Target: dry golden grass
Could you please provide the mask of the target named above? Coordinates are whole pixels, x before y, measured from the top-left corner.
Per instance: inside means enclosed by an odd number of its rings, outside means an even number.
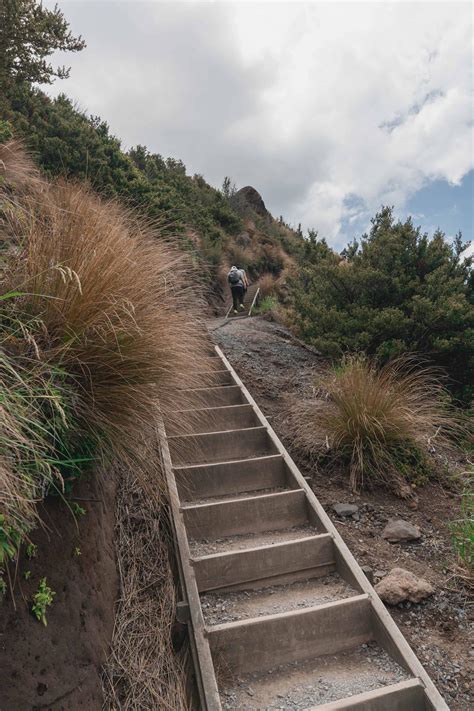
[[[98,453],[133,461],[142,456],[148,442],[154,441],[155,413],[158,407],[173,411],[173,401],[183,375],[202,370],[206,347],[200,299],[192,290],[193,279],[184,256],[162,238],[158,232],[115,202],[102,200],[83,186],[64,182],[48,183],[41,180],[17,144],[2,147],[0,170],[1,204],[0,240],[3,244],[3,320],[0,335],[2,389],[9,394],[21,370],[29,376],[23,379],[28,386],[32,373],[41,374],[40,385],[36,382],[22,406],[37,404],[30,417],[45,416],[44,403],[57,396],[57,418],[64,417],[64,431],[54,434],[50,443],[54,451],[60,435],[72,448],[79,439],[93,439]],[[35,504],[44,488],[43,474],[27,473],[28,487],[22,487],[22,459],[13,453],[29,435],[23,413],[13,404],[8,413],[2,412],[2,439],[12,451],[3,460],[0,495],[0,511],[21,525],[34,515]],[[5,432],[7,424],[17,432],[14,436]],[[31,452],[32,458],[42,455],[40,450]],[[163,487],[158,477],[155,486]]]
[[[274,277],[270,274],[263,274],[260,278],[258,283],[260,291],[260,295],[262,299],[269,296],[274,296],[276,289],[276,282]]]
[[[420,455],[425,462],[435,453],[445,452],[453,448],[453,438],[461,434],[462,426],[458,417],[447,403],[448,399],[437,371],[420,365],[414,358],[399,359],[382,367],[362,356],[357,355],[345,359],[339,368],[323,372],[316,380],[316,393],[312,399],[294,404],[291,409],[290,427],[295,443],[310,455],[318,458],[324,455],[331,461],[348,468],[350,488],[358,492],[367,482],[384,483],[399,493],[407,492],[406,478],[411,454]]]

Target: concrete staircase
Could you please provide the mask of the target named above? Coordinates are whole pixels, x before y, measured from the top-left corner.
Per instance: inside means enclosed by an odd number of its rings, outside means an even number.
[[[167,477],[176,537],[184,600],[180,607],[180,620],[188,622],[201,708],[207,711],[226,709],[279,709],[393,711],[444,710],[448,708],[313,493],[231,365],[216,346],[197,387],[188,387],[179,393],[174,414],[165,418],[163,432],[163,463]]]
[[[245,295],[243,305],[244,303],[244,310],[239,310],[237,314],[233,314],[233,307],[232,302],[230,305],[226,315],[227,318],[238,318],[245,317],[250,315],[250,310],[252,306],[257,295],[258,289],[259,289],[258,284],[254,283],[249,286]]]

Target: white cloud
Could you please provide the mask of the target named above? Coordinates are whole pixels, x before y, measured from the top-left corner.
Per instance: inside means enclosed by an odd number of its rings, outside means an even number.
[[[126,144],[144,143],[153,151],[182,158],[190,170],[202,173],[216,185],[227,173],[240,185],[251,184],[259,190],[273,214],[283,214],[288,221],[316,228],[336,245],[346,241],[345,225],[365,225],[382,202],[395,203],[399,209],[419,189],[435,178],[458,184],[473,166],[472,133],[471,8],[469,3],[182,3],[140,2],[102,3],[68,2],[62,5],[74,31],[84,33],[89,48],[70,60],[74,70],[67,84],[58,84],[53,91],[65,90],[90,112],[103,115]]]

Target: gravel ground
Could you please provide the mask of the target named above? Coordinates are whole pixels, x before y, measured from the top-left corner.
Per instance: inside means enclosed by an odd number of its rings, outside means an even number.
[[[333,656],[320,657],[313,661],[277,667],[264,674],[250,674],[237,679],[230,683],[221,682],[221,697],[223,709],[259,709],[259,711],[273,711],[286,710],[302,711],[316,705],[327,703],[353,695],[403,681],[409,678],[405,671],[374,643],[369,643],[348,652]]]
[[[289,585],[278,585],[267,587],[263,589],[221,593],[207,593],[201,597],[201,605],[206,625],[214,625],[248,618],[274,614],[304,608],[350,597],[359,594],[335,573],[323,577],[301,582],[296,582]]]
[[[318,534],[318,530],[308,525],[281,530],[235,536],[231,536],[219,539],[211,540],[207,539],[193,540],[189,542],[191,555],[193,558],[212,554],[218,552],[224,552],[233,551],[262,546],[273,545]]]

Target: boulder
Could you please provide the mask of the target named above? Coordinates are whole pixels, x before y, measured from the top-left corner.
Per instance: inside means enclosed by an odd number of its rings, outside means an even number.
[[[339,516],[344,517],[354,516],[354,515],[358,514],[359,509],[357,505],[346,503],[338,503],[333,505],[333,509],[335,513]]]
[[[435,590],[430,583],[424,579],[418,577],[409,571],[401,568],[394,568],[375,586],[375,590],[383,601],[392,606],[404,601],[409,601],[413,603],[417,603],[433,594]]]
[[[401,519],[391,519],[386,525],[382,533],[383,538],[392,543],[405,542],[417,540],[421,538],[421,532],[418,526],[415,525]]]

